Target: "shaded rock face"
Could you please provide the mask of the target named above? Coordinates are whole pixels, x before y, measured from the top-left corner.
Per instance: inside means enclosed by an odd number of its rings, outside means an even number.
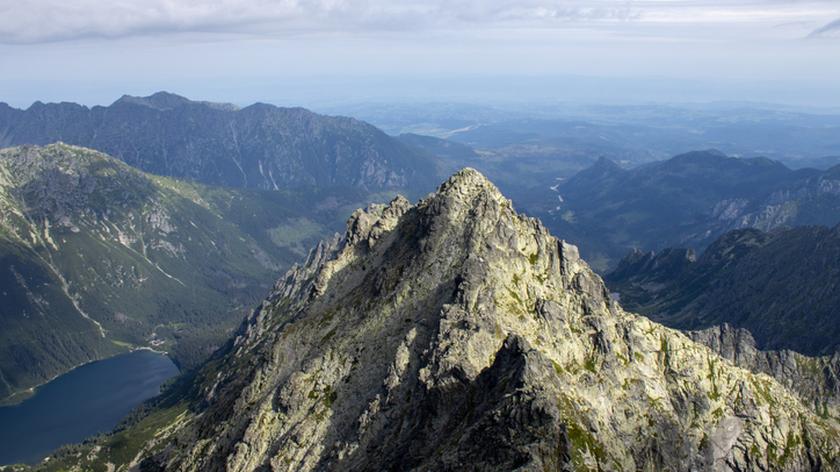
[[[675,328],[699,330],[727,323],[735,327],[748,329],[761,349],[791,349],[810,355],[831,355],[840,349],[840,263],[840,225],[833,228],[811,226],[766,232],[756,229],[745,229],[728,232],[719,238],[697,259],[676,258],[672,255],[685,253],[686,249],[667,249],[658,254],[630,253],[616,270],[605,277],[611,289],[619,293],[624,306]]]
[[[305,265],[291,270],[222,354],[199,373],[196,389],[199,402],[188,418],[161,433],[165,439],[139,456],[145,470],[330,470],[835,470],[839,451],[837,420],[818,416],[794,394],[766,376],[750,374],[681,334],[624,311],[609,296],[600,278],[579,258],[577,248],[551,236],[538,221],[516,214],[508,201],[478,172],[466,169],[453,176],[434,194],[412,206],[404,199],[353,213],[346,234],[316,248]]]
[[[681,273],[686,266],[696,261],[696,256],[693,250],[681,248],[677,249],[669,248],[659,253],[653,251],[645,252],[635,249],[621,260],[615,270],[606,275],[605,279],[611,288],[621,288],[620,295],[634,300],[642,295],[634,296],[636,291],[647,292],[658,290]],[[633,280],[633,286],[624,282],[628,280]]]

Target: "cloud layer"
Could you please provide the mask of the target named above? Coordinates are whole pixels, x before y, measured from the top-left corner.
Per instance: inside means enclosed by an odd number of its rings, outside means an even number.
[[[720,33],[732,35],[753,34],[757,28],[777,35],[792,34],[822,36],[839,25],[827,21],[840,15],[840,7],[835,0],[446,0],[114,0],[106,2],[98,0],[0,0],[0,43],[35,43],[90,38],[118,38],[130,36],[200,33],[266,36],[284,36],[304,34],[374,34],[380,32],[406,32],[432,30],[555,28],[588,28],[621,30],[631,24],[651,34],[662,34],[690,25],[698,26],[699,34],[713,37]]]
[[[840,37],[840,18],[839,18],[813,31],[808,37],[814,38],[827,37]]]

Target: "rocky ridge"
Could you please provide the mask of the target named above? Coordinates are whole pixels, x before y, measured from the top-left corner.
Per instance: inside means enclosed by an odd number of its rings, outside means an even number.
[[[772,378],[747,372],[682,334],[625,311],[611,299],[601,279],[580,259],[576,247],[556,239],[536,220],[516,214],[508,201],[480,174],[467,168],[453,176],[434,194],[412,206],[403,198],[353,214],[344,236],[318,246],[305,265],[290,271],[225,350],[199,373],[192,410],[144,448],[135,461],[141,469],[192,470],[702,470],[837,470],[840,432],[836,417],[822,417]]]
[[[166,92],[159,92],[147,97],[124,96],[109,106],[87,107],[73,103],[36,103],[24,111],[0,103],[0,147],[19,145],[44,145],[59,141],[95,149],[108,154],[146,172],[227,187],[272,190],[343,188],[376,192],[395,189],[419,194],[431,190],[435,183],[433,162],[371,125],[351,118],[319,115],[303,108],[285,108],[259,103],[239,109],[233,105],[196,101]]]
[[[813,409],[823,417],[840,417],[840,352],[828,356],[810,357],[791,350],[759,350],[756,342],[748,330],[736,328],[727,323],[703,330],[685,332],[692,339],[707,346],[722,357],[738,366],[756,373],[767,374],[792,391],[798,394],[806,405],[813,405]]]

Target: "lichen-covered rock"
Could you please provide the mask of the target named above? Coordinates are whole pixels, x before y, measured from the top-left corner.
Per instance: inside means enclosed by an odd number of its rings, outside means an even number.
[[[738,366],[754,372],[768,374],[780,383],[799,395],[806,405],[813,405],[815,410],[823,416],[840,417],[840,350],[831,356],[811,357],[789,350],[759,350],[753,337],[748,330],[736,328],[728,324],[725,324],[703,330],[685,332],[690,338],[707,346],[720,355]]]
[[[838,470],[840,431],[836,417],[823,417],[772,378],[744,370],[682,334],[625,311],[611,299],[601,279],[581,260],[575,247],[552,237],[538,221],[516,214],[508,201],[477,171],[466,169],[453,176],[436,192],[412,207],[403,200],[352,215],[345,236],[315,249],[305,266],[293,269],[245,325],[227,351],[199,373],[199,403],[189,420],[170,430],[166,447],[144,453],[143,468],[179,471],[328,470]]]

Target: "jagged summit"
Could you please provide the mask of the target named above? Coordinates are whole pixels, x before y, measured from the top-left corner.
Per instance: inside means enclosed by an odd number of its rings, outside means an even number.
[[[194,408],[148,444],[138,457],[150,469],[178,470],[718,470],[836,468],[838,427],[834,418],[821,418],[794,394],[767,377],[750,374],[679,333],[624,311],[611,299],[601,279],[578,256],[577,248],[551,236],[539,221],[517,214],[495,186],[475,170],[464,168],[415,206],[402,198],[352,214],[344,235],[317,246],[305,264],[291,269],[226,350],[198,374]]]
[[[502,198],[501,192],[482,174],[476,169],[469,167],[465,167],[454,174],[440,186],[436,194],[449,194],[453,193],[460,194],[468,194],[477,189],[481,191],[486,191],[497,195]]]

